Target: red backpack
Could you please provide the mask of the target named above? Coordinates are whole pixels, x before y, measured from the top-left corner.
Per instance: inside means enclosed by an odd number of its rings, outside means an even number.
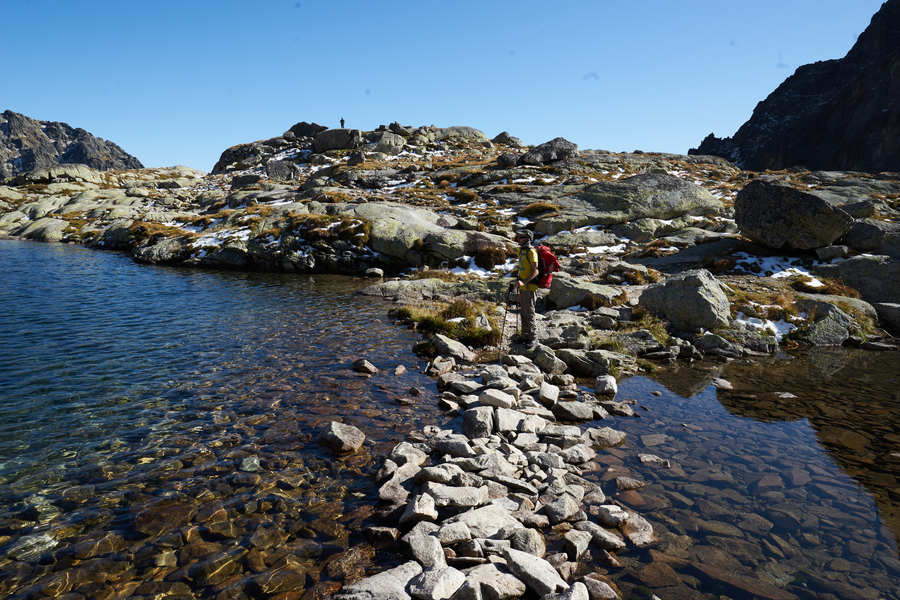
[[[539,273],[535,282],[539,288],[550,288],[552,281],[553,273],[560,270],[560,264],[555,256],[548,246],[544,245],[539,245],[535,248],[538,255],[538,263]]]

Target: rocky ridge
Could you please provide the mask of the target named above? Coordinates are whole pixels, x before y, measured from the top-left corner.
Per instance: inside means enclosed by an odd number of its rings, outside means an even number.
[[[719,138],[710,133],[696,149],[689,150],[689,154],[723,156],[743,168],[758,170],[800,166],[811,169],[873,171],[900,171],[900,80],[896,76],[900,63],[900,0],[887,0],[872,18],[871,22],[845,57],[801,66],[764,100],[756,106],[750,119],[740,127],[733,137]]]
[[[19,174],[37,169],[48,168],[63,164],[82,164],[97,170],[126,169],[138,169],[144,167],[138,159],[128,154],[114,143],[94,136],[82,128],[74,128],[65,123],[36,120],[9,110],[0,113],[0,182],[14,177]]]
[[[444,303],[463,297],[481,302],[485,315],[480,324],[498,331],[496,313],[505,286],[497,280],[514,268],[513,228],[528,227],[560,256],[564,271],[540,300],[542,338],[557,349],[582,350],[622,349],[658,360],[709,353],[729,355],[773,351],[786,334],[813,326],[797,293],[860,294],[878,307],[850,298],[826,300],[848,315],[840,332],[826,343],[861,343],[875,335],[873,314],[891,328],[896,314],[897,217],[900,182],[891,176],[836,172],[747,172],[715,157],[579,150],[561,137],[530,149],[505,132],[491,139],[469,127],[409,127],[395,123],[367,132],[299,123],[277,138],[228,148],[210,176],[183,167],[99,172],[74,164],[22,173],[8,186],[0,186],[0,233],[26,239],[79,242],[94,247],[128,252],[138,261],[158,264],[311,273],[402,274],[366,292],[404,301]],[[674,291],[666,301],[652,300],[677,283],[665,279],[687,271],[697,272],[698,297]],[[845,276],[860,293],[816,278],[840,276],[848,256],[854,266]],[[711,310],[705,285],[719,286],[711,273],[724,282]],[[641,330],[651,331],[655,344],[636,344],[632,338]],[[548,318],[548,311],[572,308],[563,320]],[[706,311],[716,317],[693,319],[689,315]],[[823,340],[797,334],[795,340]]]

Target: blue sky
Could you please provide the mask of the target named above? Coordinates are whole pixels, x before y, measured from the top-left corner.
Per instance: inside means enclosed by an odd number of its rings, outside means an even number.
[[[638,0],[478,2],[312,0],[104,2],[0,0],[5,67],[0,84],[0,110],[10,109],[41,120],[63,121],[115,142],[149,166],[182,164],[209,171],[225,147],[278,135],[300,120],[336,127],[342,116],[352,128],[371,129],[396,120],[404,124],[471,125],[492,137],[504,129],[533,145],[561,135],[583,148],[685,152],[710,132],[731,136],[761,101],[801,64],[844,56],[881,5],[881,0],[793,0],[744,2],[687,0]]]

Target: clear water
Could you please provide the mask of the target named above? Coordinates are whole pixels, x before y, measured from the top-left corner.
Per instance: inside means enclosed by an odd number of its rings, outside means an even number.
[[[644,488],[614,496],[653,522],[661,541],[651,552],[629,556],[627,565],[648,577],[623,577],[622,586],[636,594],[652,590],[663,598],[692,597],[695,589],[732,598],[775,597],[822,598],[900,598],[900,562],[897,551],[900,534],[900,380],[900,352],[878,353],[834,348],[812,350],[797,356],[662,371],[622,382],[619,398],[635,400],[638,419],[616,425],[630,434],[627,442],[610,456],[601,480],[629,474],[648,483]],[[669,468],[643,464],[637,457],[641,454],[654,454],[671,462]],[[734,384],[734,391],[718,390],[710,384],[712,377],[724,377]],[[672,568],[664,578],[647,565],[662,563]]]
[[[0,598],[74,593],[86,598],[185,592],[174,583],[188,580],[199,597],[241,597],[248,580],[278,574],[288,555],[302,561],[310,597],[326,596],[345,572],[325,565],[348,548],[360,549],[374,496],[373,476],[384,453],[410,430],[447,420],[437,409],[435,384],[421,374],[423,363],[410,352],[416,336],[389,322],[385,304],[354,294],[365,281],[347,278],[182,270],[137,265],[125,256],[68,246],[0,240],[0,584]],[[836,349],[793,359],[662,371],[620,382],[620,398],[633,398],[639,417],[600,423],[628,432],[627,445],[600,455],[599,481],[615,500],[636,509],[653,523],[661,541],[649,550],[619,553],[624,568],[610,567],[597,557],[581,568],[608,576],[628,598],[699,598],[898,598],[900,571],[897,554],[900,456],[899,353],[877,354]],[[316,430],[334,418],[360,426],[369,437],[362,453],[337,461],[316,444]],[[346,568],[370,569],[394,557],[360,551]],[[611,479],[625,473],[648,483],[637,491],[616,493]],[[367,379],[349,369],[356,357],[366,357],[382,370]],[[670,468],[641,464],[638,453],[652,453],[670,461]],[[718,392],[709,385],[713,375],[728,377],[735,392]],[[259,544],[261,532],[277,532],[275,545]],[[201,568],[213,560],[226,563],[211,576]],[[232,566],[222,555],[239,551]]]

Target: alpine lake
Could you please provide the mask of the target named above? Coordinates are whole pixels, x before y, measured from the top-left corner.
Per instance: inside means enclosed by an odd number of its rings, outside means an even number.
[[[358,295],[366,280],[343,277],[169,269],[136,264],[127,256],[66,245],[1,240],[0,253],[0,598],[275,597],[279,589],[305,588],[304,598],[325,598],[341,585],[403,561],[394,551],[370,545],[363,528],[376,523],[377,472],[390,448],[425,426],[457,427],[459,419],[438,410],[436,383],[423,373],[426,362],[411,351],[419,335],[393,324],[387,303]],[[610,577],[626,599],[900,599],[900,353],[829,348],[762,359],[680,365],[620,381],[618,398],[632,401],[637,417],[613,417],[601,423],[627,432],[625,445],[600,452],[593,476],[616,501],[650,520],[659,539],[652,547],[618,553],[619,567],[588,557],[581,568]],[[367,434],[362,451],[338,460],[317,443],[318,430],[333,419],[355,425]],[[352,371],[352,361],[362,356],[378,366],[379,373],[368,378]],[[622,474],[646,483],[638,489],[616,491],[611,481]],[[727,378],[733,390],[716,389],[712,378]],[[561,543],[551,531],[548,550]]]

